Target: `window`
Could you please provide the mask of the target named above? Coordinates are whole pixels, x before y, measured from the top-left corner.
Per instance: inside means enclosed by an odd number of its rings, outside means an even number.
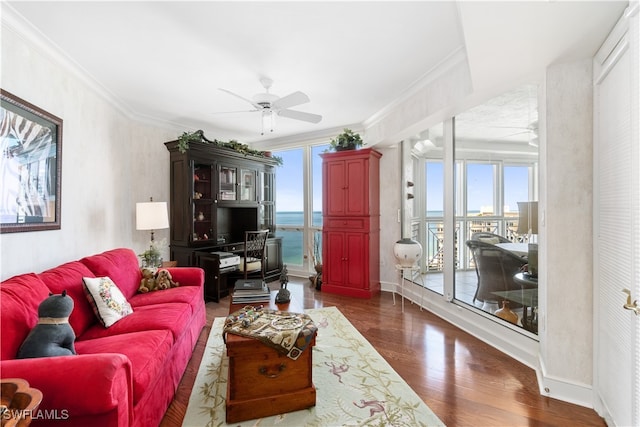
[[[283,163],[276,172],[276,236],[283,237],[283,263],[289,267],[302,268],[304,261],[304,243],[303,238],[304,216],[304,201],[303,192],[304,188],[303,171],[303,155],[305,151],[301,148],[289,150],[273,152],[283,159]]]
[[[322,241],[322,160],[320,154],[327,150],[328,145],[315,145],[311,146],[273,152],[283,158],[283,165],[277,170],[276,189],[276,235],[283,238],[283,261],[287,266],[288,270],[293,273],[306,273],[312,270],[312,259],[321,263]]]

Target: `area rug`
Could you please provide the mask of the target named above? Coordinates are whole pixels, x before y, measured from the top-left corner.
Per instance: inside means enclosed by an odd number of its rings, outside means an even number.
[[[316,406],[309,409],[237,423],[229,424],[235,426],[287,426],[291,427],[312,426],[445,426],[442,422],[343,315],[336,307],[306,310],[318,327],[316,345],[313,350],[313,382],[317,391]],[[189,402],[183,425],[187,427],[225,426],[225,400],[227,388],[228,361],[222,336],[224,318],[215,318]]]

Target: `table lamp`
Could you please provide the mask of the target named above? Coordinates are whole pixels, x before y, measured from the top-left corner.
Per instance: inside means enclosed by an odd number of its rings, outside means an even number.
[[[136,230],[151,230],[151,242],[154,242],[154,231],[156,230],[169,228],[168,214],[166,202],[154,202],[151,197],[149,202],[136,203]]]
[[[528,202],[517,202],[519,211],[519,218],[517,231],[518,235],[527,235],[527,242],[533,234],[538,234],[538,201],[530,201]]]
[[[517,233],[520,235],[526,235],[528,244],[528,271],[531,276],[537,277],[538,269],[538,244],[529,242],[532,234],[538,234],[538,201],[530,201],[528,202],[518,202],[519,214],[519,219]]]

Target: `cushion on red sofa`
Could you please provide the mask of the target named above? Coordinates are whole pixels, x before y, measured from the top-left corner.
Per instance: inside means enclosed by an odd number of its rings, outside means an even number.
[[[192,309],[189,304],[181,303],[168,303],[149,306],[137,306],[133,312],[112,325],[108,328],[103,327],[100,323],[89,328],[78,340],[85,340],[151,330],[166,330],[171,331],[174,340],[182,334],[188,325],[192,315]]]
[[[204,282],[204,269],[197,267],[169,267],[165,269],[171,273],[173,280],[181,286],[202,286]]]
[[[159,292],[138,293],[129,299],[129,302],[134,309],[139,306],[176,302],[186,303],[194,307],[197,305],[197,299],[203,299],[203,293],[202,288],[191,286],[179,286],[181,287],[163,290]]]
[[[49,296],[49,289],[34,272],[12,277],[0,283],[0,301],[2,305],[0,312],[0,323],[2,327],[0,351],[0,360],[15,359],[19,349],[28,334],[38,321],[38,305]]]
[[[83,264],[78,261],[73,261],[45,271],[38,275],[51,291],[56,294],[60,294],[63,290],[67,290],[67,294],[74,300],[74,308],[69,320],[70,323],[77,337],[83,334],[92,324],[96,323],[97,319],[85,295],[82,280],[83,277],[94,277],[93,273]]]
[[[138,290],[142,277],[137,256],[131,249],[125,248],[121,248],[111,250],[98,254],[83,258],[80,261],[90,269],[95,277],[101,277],[108,276],[118,287],[127,299],[133,296]]]
[[[136,332],[76,342],[76,351],[80,354],[117,353],[127,356],[132,365],[133,385],[133,401],[134,405],[138,402],[152,381],[156,381],[158,376],[163,375],[163,369],[166,368],[167,360],[171,353],[171,349],[174,341],[170,331],[166,330],[151,330],[153,331]]]

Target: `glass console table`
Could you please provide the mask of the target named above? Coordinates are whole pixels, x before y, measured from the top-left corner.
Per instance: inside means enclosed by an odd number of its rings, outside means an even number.
[[[522,326],[529,331],[537,334],[538,326],[537,312],[538,302],[538,282],[537,278],[528,275],[524,273],[517,273],[514,277],[515,282],[521,285],[522,289],[505,291],[492,292],[493,294],[502,298],[523,305]]]

